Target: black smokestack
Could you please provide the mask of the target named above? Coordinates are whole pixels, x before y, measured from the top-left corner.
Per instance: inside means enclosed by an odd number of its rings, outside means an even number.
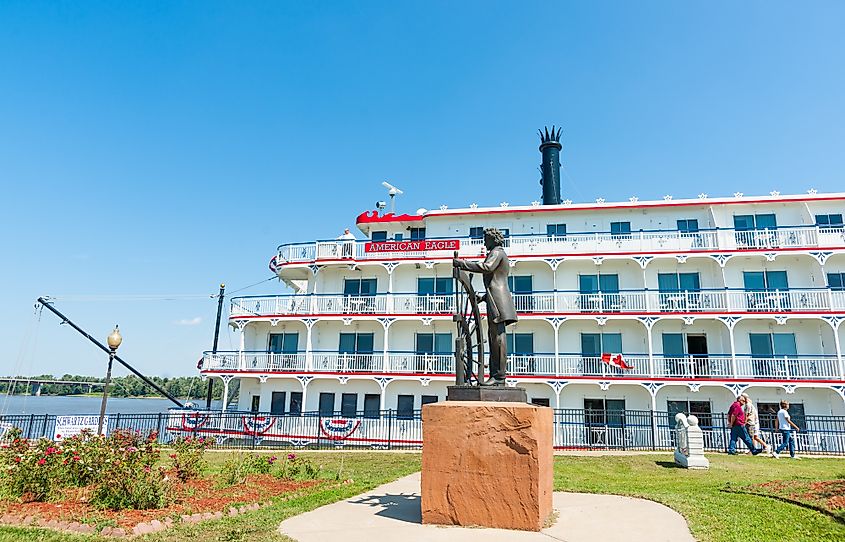
[[[546,126],[545,131],[541,130],[539,131],[541,143],[539,149],[542,154],[542,158],[541,171],[542,175],[540,183],[542,187],[543,195],[543,205],[557,205],[561,203],[560,170],[560,163],[559,156],[562,146],[559,141],[560,140],[561,128],[556,129],[553,125],[551,133]]]

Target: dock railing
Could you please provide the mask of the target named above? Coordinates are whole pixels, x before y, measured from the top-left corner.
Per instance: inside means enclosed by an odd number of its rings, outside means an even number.
[[[173,409],[168,412],[147,414],[108,414],[107,430],[125,429],[149,433],[156,430],[160,442],[165,445],[180,437],[214,437],[218,449],[328,449],[351,448],[388,449],[419,449],[422,445],[421,411],[373,410],[328,413],[312,412],[281,414],[257,412]],[[554,411],[554,448],[560,450],[673,450],[674,446],[674,411],[558,409]],[[797,436],[798,454],[845,455],[845,416],[793,416],[801,429]],[[23,437],[29,439],[56,438],[56,414],[12,414],[0,416],[0,442],[8,435],[13,427],[20,428]],[[730,432],[722,413],[695,413],[702,429],[706,452],[723,452],[727,447]],[[767,443],[776,446],[782,441],[773,416],[761,415],[762,436]]]

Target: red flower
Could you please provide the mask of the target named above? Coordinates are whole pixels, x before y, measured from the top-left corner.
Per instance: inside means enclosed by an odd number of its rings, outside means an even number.
[[[19,457],[15,457],[15,462],[19,463],[21,461],[21,457],[17,456]]]
[[[44,465],[46,462],[47,461],[43,458],[42,458],[38,461],[38,465]]]

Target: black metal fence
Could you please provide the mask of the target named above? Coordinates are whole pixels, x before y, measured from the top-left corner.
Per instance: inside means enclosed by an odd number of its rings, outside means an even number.
[[[166,413],[146,414],[110,414],[106,425],[109,432],[119,428],[145,432],[157,431],[159,441],[164,444],[183,436],[214,437],[218,448],[300,448],[321,449],[350,448],[391,449],[419,449],[422,445],[422,424],[419,410],[411,413],[392,411],[322,414],[315,412],[281,416],[268,413],[172,410]],[[616,449],[621,450],[671,450],[675,447],[674,417],[667,412],[640,410],[603,411],[579,409],[561,409],[554,412],[554,448],[559,449],[592,450]],[[798,420],[801,430],[796,436],[797,449],[800,454],[845,454],[845,416],[807,416]],[[20,428],[25,438],[62,438],[60,416],[49,414],[33,415],[0,415],[0,435],[6,435],[11,427]],[[721,415],[700,415],[699,423],[704,435],[705,449],[709,451],[724,451],[729,443],[730,431]],[[761,416],[762,438],[774,447],[781,443],[781,433],[775,430],[775,419]]]

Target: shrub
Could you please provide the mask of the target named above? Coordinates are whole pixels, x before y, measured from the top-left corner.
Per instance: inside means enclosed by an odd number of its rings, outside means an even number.
[[[12,434],[9,441],[0,447],[0,466],[4,475],[0,480],[4,494],[28,500],[44,501],[58,497],[66,487],[92,486],[92,503],[103,508],[115,509],[131,507],[141,509],[161,506],[167,501],[169,487],[163,469],[154,467],[159,458],[156,432],[144,437],[138,432],[116,430],[109,437],[96,436],[88,431],[59,443],[43,439],[33,442],[21,438],[19,433]]]
[[[137,432],[115,430],[105,441],[103,462],[99,469],[100,473],[100,481],[94,490],[91,501],[96,506],[112,510],[128,508],[137,509],[159,508],[165,505],[168,499],[170,486],[163,467],[155,467],[161,453],[156,441],[158,434],[152,433],[145,438]]]
[[[288,453],[279,464],[279,466],[275,473],[276,477],[290,479],[312,479],[316,478],[319,471],[309,459],[299,456],[294,453]]]
[[[185,481],[199,477],[200,474],[205,465],[203,456],[206,449],[215,444],[214,438],[206,438],[202,437],[196,438],[190,437],[180,437],[176,439],[171,443],[174,452],[169,456],[173,461],[173,465],[176,476],[180,481]]]
[[[14,496],[21,497],[31,501],[44,501],[58,496],[64,477],[62,461],[64,461],[62,449],[46,439],[38,440],[33,447],[26,439],[14,436],[8,444],[4,444],[0,453],[5,475],[3,479],[5,491]]]
[[[221,471],[222,484],[227,486],[243,483],[248,475],[253,474],[268,474],[277,460],[277,456],[271,456],[252,454],[237,454],[225,462]]]

